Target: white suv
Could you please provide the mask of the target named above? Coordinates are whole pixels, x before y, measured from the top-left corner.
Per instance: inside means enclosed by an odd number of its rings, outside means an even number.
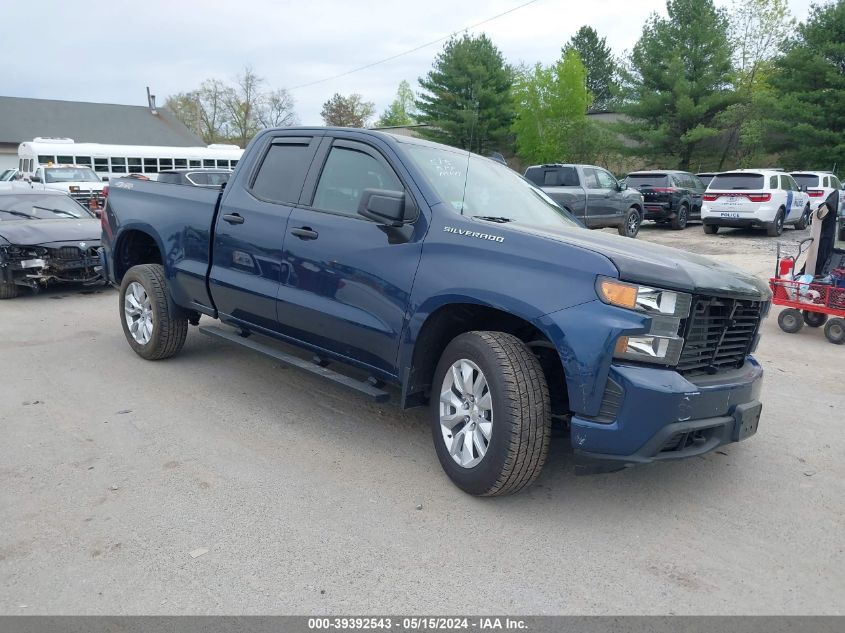
[[[830,172],[816,171],[799,171],[791,174],[799,186],[805,187],[810,198],[812,208],[816,209],[821,206],[832,192],[839,190],[840,206],[839,215],[845,215],[845,195],[843,197],[842,184],[838,178]]]
[[[766,169],[743,169],[717,174],[709,184],[703,198],[701,217],[706,233],[716,234],[720,226],[731,227],[753,227],[766,228],[768,236],[780,236],[785,224],[792,224],[796,229],[803,230],[809,224],[810,208],[810,199],[804,188],[799,186],[790,174],[778,170]]]

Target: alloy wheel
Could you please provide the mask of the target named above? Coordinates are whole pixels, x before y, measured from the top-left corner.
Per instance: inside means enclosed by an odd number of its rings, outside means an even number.
[[[135,341],[141,345],[145,345],[151,340],[153,329],[153,318],[151,302],[142,284],[133,281],[127,286],[124,298],[124,315],[130,333]]]
[[[492,434],[493,418],[493,410],[492,395],[486,378],[480,368],[469,359],[460,359],[454,363],[446,373],[442,384],[439,407],[441,432],[447,451],[456,463],[464,468],[471,468],[480,463],[488,450]]]

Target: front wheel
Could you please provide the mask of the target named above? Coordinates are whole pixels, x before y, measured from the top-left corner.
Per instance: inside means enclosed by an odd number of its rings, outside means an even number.
[[[516,492],[534,481],[540,473],[547,455],[551,424],[549,394],[544,374],[538,360],[524,343],[512,335],[500,332],[476,331],[462,334],[451,341],[442,354],[434,375],[434,392],[431,399],[432,434],[438,458],[445,472],[458,487],[470,494],[484,496],[504,495]]]
[[[784,221],[784,209],[779,209],[772,223],[771,223],[766,226],[767,234],[770,237],[777,237],[781,235],[783,231]]]
[[[805,208],[800,219],[796,222],[795,227],[796,230],[802,230],[806,229],[808,225],[811,212],[809,203]]]
[[[0,282],[0,300],[9,299],[15,298],[18,294],[18,286],[13,283],[8,283]]]
[[[623,222],[619,225],[618,230],[619,234],[626,237],[635,238],[637,235],[641,225],[642,219],[639,212],[636,208],[632,207],[628,211]]]
[[[132,349],[140,356],[148,360],[156,360],[168,358],[179,352],[184,344],[187,335],[188,321],[185,315],[176,313],[177,308],[172,308],[167,296],[165,276],[163,266],[156,264],[145,264],[132,267],[123,278],[119,295],[119,304],[121,320],[125,336]]]
[[[839,318],[831,318],[824,327],[824,333],[829,342],[840,345],[845,343],[845,319]]]
[[[714,224],[704,224],[703,227],[705,234],[716,235],[719,229],[719,226]]]
[[[801,311],[793,308],[788,308],[781,312],[778,317],[778,324],[783,331],[789,333],[796,333],[802,329],[804,323]]]

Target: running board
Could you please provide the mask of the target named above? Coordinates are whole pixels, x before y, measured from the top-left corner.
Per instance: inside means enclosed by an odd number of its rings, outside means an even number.
[[[281,363],[301,369],[329,380],[339,385],[352,389],[372,398],[376,402],[386,402],[389,398],[389,393],[379,388],[372,382],[359,380],[336,372],[326,367],[298,357],[257,341],[252,338],[244,338],[237,332],[224,330],[214,326],[200,326],[198,329],[200,333],[215,338],[255,351]]]

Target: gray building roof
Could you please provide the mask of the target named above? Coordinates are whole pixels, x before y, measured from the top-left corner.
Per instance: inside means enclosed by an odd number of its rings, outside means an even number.
[[[19,143],[32,140],[36,137],[68,137],[77,142],[140,145],[183,146],[205,146],[203,140],[187,128],[168,111],[157,107],[157,116],[146,106],[136,106],[11,97],[0,96],[0,143]]]

